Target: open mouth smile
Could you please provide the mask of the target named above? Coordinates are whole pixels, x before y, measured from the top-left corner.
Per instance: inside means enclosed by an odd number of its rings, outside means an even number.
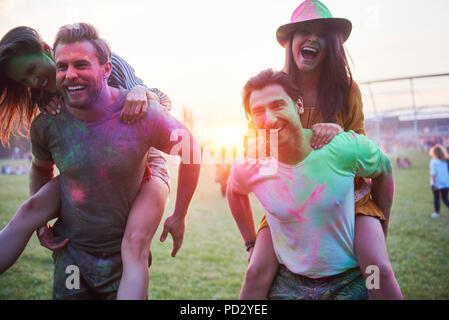
[[[85,89],[87,87],[85,86],[78,85],[76,86],[66,86],[66,91],[69,93],[77,93]]]
[[[318,49],[313,47],[307,46],[305,47],[303,47],[300,52],[301,55],[305,61],[313,61],[319,54],[320,53]]]

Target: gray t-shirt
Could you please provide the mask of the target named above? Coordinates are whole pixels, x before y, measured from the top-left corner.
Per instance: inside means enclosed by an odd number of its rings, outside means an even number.
[[[144,172],[149,148],[154,147],[160,150],[169,150],[178,141],[170,141],[171,132],[178,128],[184,128],[181,123],[171,116],[158,104],[151,102],[146,117],[131,126],[120,122],[119,117],[128,91],[121,90],[118,100],[102,119],[94,122],[84,122],[76,118],[63,107],[61,115],[55,117],[44,113],[35,118],[31,127],[32,154],[40,160],[53,161],[59,170],[61,178],[61,214],[55,226],[56,233],[65,238],[70,238],[72,246],[93,253],[113,253],[120,252],[120,247],[130,209],[139,189]]]

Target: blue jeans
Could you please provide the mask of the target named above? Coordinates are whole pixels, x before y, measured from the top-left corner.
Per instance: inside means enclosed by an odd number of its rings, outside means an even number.
[[[364,278],[359,267],[354,268],[337,275],[315,279],[310,278],[290,272],[284,265],[280,265],[277,276],[274,280],[268,295],[268,299],[279,300],[369,300],[370,296],[366,287]]]

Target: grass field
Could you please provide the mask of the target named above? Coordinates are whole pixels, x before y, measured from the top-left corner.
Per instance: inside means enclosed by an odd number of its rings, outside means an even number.
[[[153,264],[150,270],[149,299],[237,299],[247,264],[247,257],[241,237],[229,211],[226,200],[221,197],[219,185],[214,182],[214,168],[210,166],[203,166],[199,186],[192,203],[187,219],[186,231],[183,246],[175,259],[170,256],[172,246],[171,237],[164,243],[159,242],[160,227],[152,243]],[[410,157],[412,164],[412,169],[394,169],[396,191],[387,244],[392,264],[405,299],[449,299],[449,210],[444,207],[441,212],[441,218],[436,220],[429,216],[433,212],[432,197],[429,185],[428,167],[429,159],[426,152],[411,150],[402,150],[397,155]],[[38,244],[37,238],[33,235],[30,243],[17,263],[0,277],[0,299],[51,299],[53,265],[50,252]],[[8,176],[0,175],[0,228],[4,227],[22,202],[27,198],[28,176]],[[172,170],[172,191],[165,217],[171,214],[174,203],[176,180],[176,172]],[[257,222],[263,213],[256,199],[252,199]],[[0,161],[1,165],[9,161]]]

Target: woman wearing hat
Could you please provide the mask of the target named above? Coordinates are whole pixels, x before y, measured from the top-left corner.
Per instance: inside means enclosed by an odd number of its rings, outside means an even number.
[[[314,0],[306,0],[292,13],[291,22],[277,29],[277,40],[286,50],[284,70],[301,89],[304,102],[304,113],[300,116],[303,128],[313,129],[314,135],[311,144],[313,148],[320,148],[331,140],[342,128],[346,131],[352,130],[360,134],[365,134],[363,109],[360,90],[354,81],[346,57],[343,44],[349,37],[352,27],[350,20],[339,18],[333,18],[329,10],[321,2]],[[360,177],[355,178],[355,212],[356,216],[355,249],[364,277],[371,275],[364,272],[368,265],[378,265],[382,284],[380,290],[369,290],[373,299],[401,299],[402,295],[393,273],[387,254],[383,255],[377,253],[386,251],[385,242],[373,243],[369,239],[379,239],[379,229],[387,234],[389,210],[378,207],[370,197],[370,186]],[[264,299],[270,295],[270,286],[277,273],[278,262],[274,252],[271,235],[265,215],[262,220],[257,234],[244,236],[250,261],[240,296],[241,299]],[[382,228],[378,227],[382,220]],[[384,246],[378,250],[376,246]]]

